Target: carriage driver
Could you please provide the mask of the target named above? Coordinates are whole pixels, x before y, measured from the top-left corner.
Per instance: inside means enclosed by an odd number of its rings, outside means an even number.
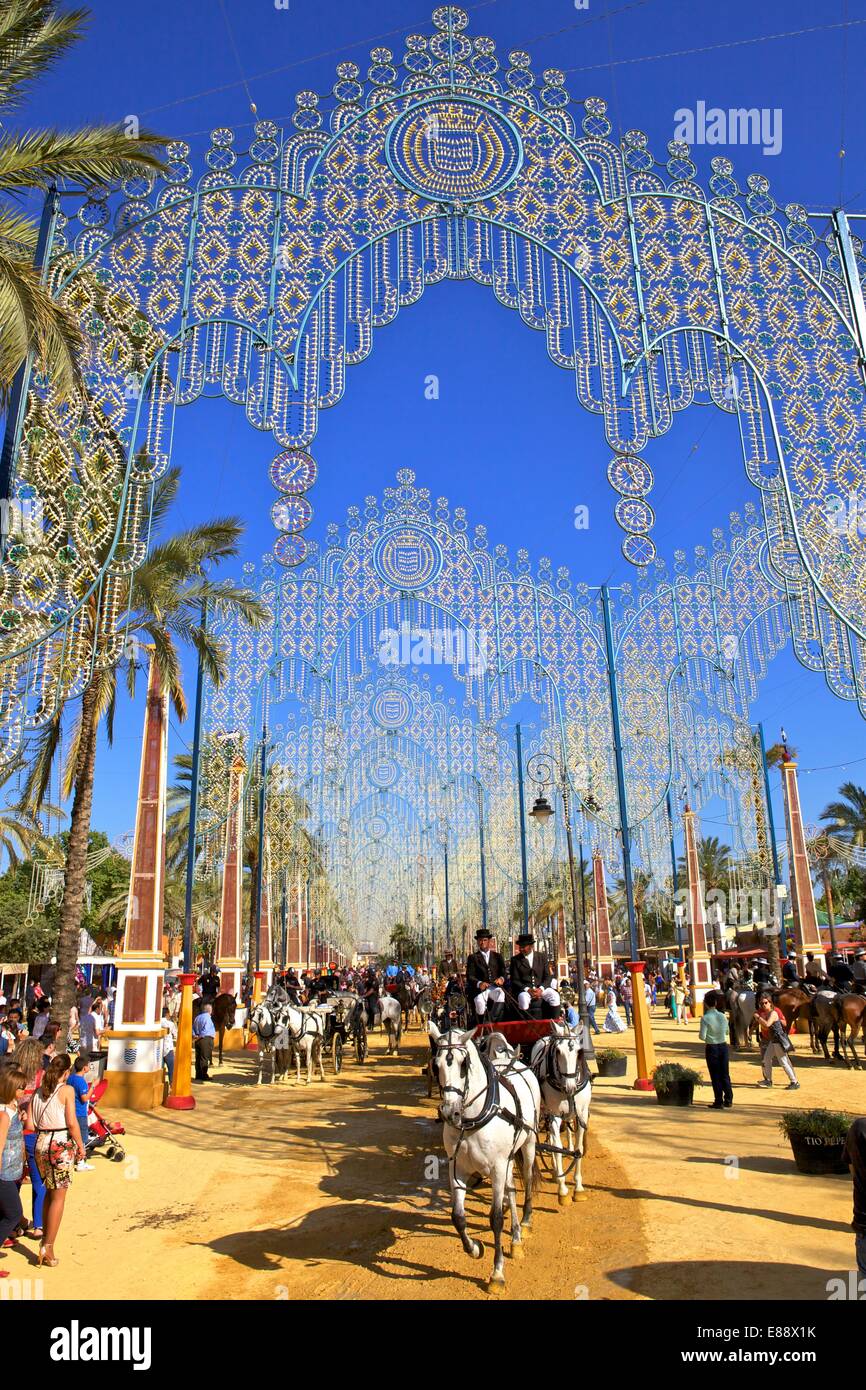
[[[504,959],[500,953],[492,949],[492,935],[487,928],[480,928],[476,933],[477,950],[467,958],[467,984],[478,1018],[491,1022],[499,1021],[503,1017],[505,1000],[504,987],[506,973]]]
[[[557,1015],[561,1005],[560,995],[554,987],[554,980],[546,955],[534,951],[534,936],[530,933],[523,933],[517,937],[517,953],[510,962],[509,972],[512,988],[517,990],[517,1001],[519,1008],[535,1017],[540,1016],[549,1017]]]

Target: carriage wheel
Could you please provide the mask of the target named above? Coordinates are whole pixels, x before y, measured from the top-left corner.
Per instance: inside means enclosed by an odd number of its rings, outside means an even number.
[[[363,1024],[358,1030],[355,1037],[355,1043],[356,1057],[359,1064],[363,1064],[366,1060],[367,1056],[368,1046],[367,1031]]]
[[[342,1068],[343,1060],[343,1040],[340,1034],[335,1034],[332,1040],[331,1047],[331,1058],[335,1074],[339,1074]]]

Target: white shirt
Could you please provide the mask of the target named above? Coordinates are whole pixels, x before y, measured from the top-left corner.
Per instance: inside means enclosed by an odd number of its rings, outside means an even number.
[[[104,1021],[100,1014],[90,1011],[82,1017],[80,1022],[79,1037],[80,1045],[89,1051],[94,1050],[98,1047],[99,1036],[104,1029],[105,1025]]]
[[[177,1024],[170,1018],[163,1017],[162,1022],[163,1028],[167,1029],[167,1034],[164,1039],[163,1048],[164,1055],[170,1055],[175,1049],[177,1037]]]

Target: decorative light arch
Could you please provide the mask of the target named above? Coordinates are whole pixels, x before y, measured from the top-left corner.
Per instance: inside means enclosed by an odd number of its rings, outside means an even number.
[[[659,164],[637,130],[615,146],[602,100],[573,101],[558,69],[535,74],[527,53],[512,51],[503,67],[489,38],[469,38],[465,12],[445,5],[434,11],[432,35],[410,35],[399,64],[389,49],[375,48],[364,80],[354,63],[340,63],[327,114],[315,92],[299,93],[292,135],[259,121],[249,150],[236,152],[231,130],[215,130],[202,175],[194,176],[187,145],[173,143],[164,180],[129,179],[120,208],[96,192],[71,214],[53,215],[47,273],[55,292],[81,321],[87,396],[63,406],[37,375],[30,378],[16,451],[16,497],[41,502],[46,524],[40,538],[13,537],[0,578],[0,627],[5,628],[2,718],[9,748],[50,714],[58,697],[81,690],[95,664],[114,662],[127,578],[146,552],[151,482],[169,465],[174,410],[215,386],[293,456],[271,476],[290,485],[275,502],[279,558],[303,564],[306,548],[299,531],[310,519],[297,482],[315,476],[311,448],[321,411],[341,399],[348,367],[368,355],[375,331],[444,277],[475,278],[544,335],[552,361],[573,372],[580,403],[601,416],[614,456],[609,471],[627,559],[652,564],[651,472],[639,451],[670,428],[675,412],[703,399],[737,414],[747,475],[759,493],[768,582],[784,587],[796,651],[845,698],[866,699],[866,537],[839,528],[833,508],[862,475],[865,453],[863,364],[866,354],[860,248],[840,213],[826,245],[816,242],[802,206],[776,207],[765,178],[752,174],[741,190],[728,159],[714,158],[708,191],[701,188],[687,147],[673,141]]]

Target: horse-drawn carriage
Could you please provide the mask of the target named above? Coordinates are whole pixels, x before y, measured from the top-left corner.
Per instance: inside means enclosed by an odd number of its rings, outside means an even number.
[[[323,1053],[330,1057],[335,1075],[342,1070],[344,1049],[349,1048],[353,1050],[357,1063],[362,1064],[366,1060],[368,1048],[366,1013],[363,1000],[354,993],[342,991],[328,996],[323,1014],[324,1028]]]

